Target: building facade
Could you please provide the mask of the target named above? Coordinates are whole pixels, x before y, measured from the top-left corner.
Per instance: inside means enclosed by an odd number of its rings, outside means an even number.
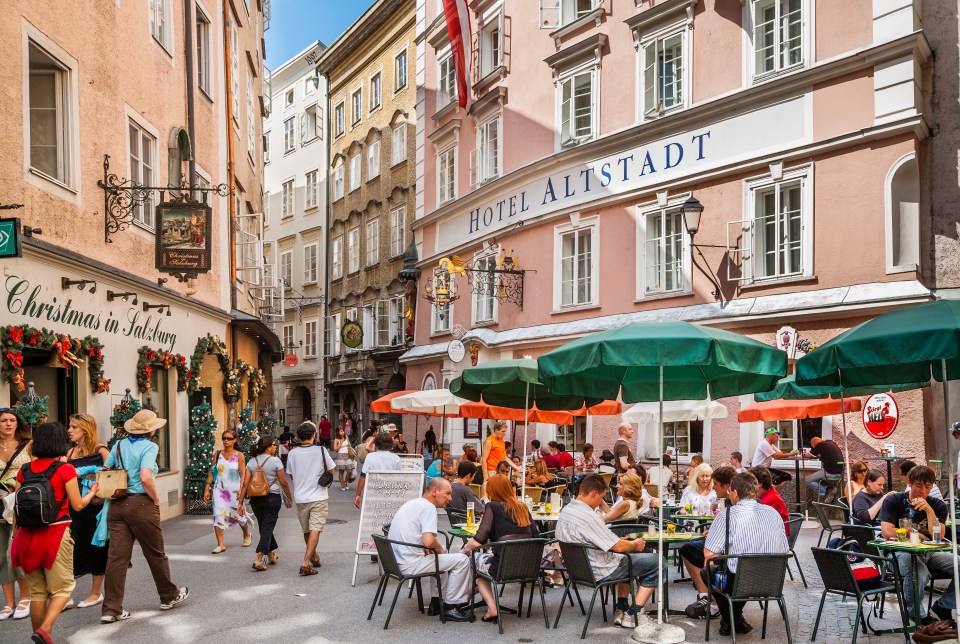
[[[409,388],[443,387],[473,361],[539,355],[583,334],[636,321],[682,320],[727,328],[787,350],[791,365],[808,350],[884,310],[932,299],[933,249],[929,200],[922,177],[929,149],[929,117],[924,108],[931,54],[917,2],[794,0],[561,0],[533,3],[516,0],[479,0],[469,3],[473,36],[469,113],[457,106],[455,74],[444,17],[433,0],[419,0],[417,18],[418,146],[416,239],[424,281],[453,280],[460,298],[441,308],[419,297],[415,347],[402,356]],[[655,431],[638,431],[640,453],[650,458],[669,445],[720,464],[736,449],[750,460],[765,425],[737,423],[736,414],[753,396],[722,400],[731,411],[727,419],[665,426],[660,446]],[[936,452],[936,391],[901,393],[897,453],[919,457]],[[536,426],[537,437],[578,445],[590,440],[600,451],[611,446],[620,417],[596,417],[574,427]],[[784,425],[781,448],[788,451],[815,436],[841,437],[839,417]],[[876,455],[882,447],[855,418],[849,438],[856,454]],[[693,196],[703,206],[702,219],[685,218],[680,207]],[[455,420],[450,436],[456,453],[465,433]],[[466,345],[465,355],[447,350],[457,337]],[[433,275],[445,257],[453,269]]]
[[[232,270],[234,214],[260,212],[260,157],[263,12],[259,3],[159,0],[147,4],[80,2],[54,6],[47,3],[15,2],[8,6],[2,31],[3,81],[6,90],[0,101],[3,155],[0,170],[3,190],[1,217],[17,216],[32,234],[22,240],[22,256],[1,259],[3,289],[1,406],[15,404],[28,395],[28,381],[38,396],[48,396],[48,419],[66,423],[70,414],[84,412],[95,416],[104,442],[113,434],[109,418],[126,393],[169,420],[156,437],[160,447],[158,486],[163,517],[182,513],[190,408],[206,397],[222,430],[235,419],[238,404],[258,405],[269,399],[269,365],[279,354],[279,342],[257,316],[258,295],[248,287],[259,279],[251,273],[236,281]],[[212,207],[212,236],[197,243],[210,251],[209,270],[183,282],[155,267],[157,235],[168,231],[157,222],[156,205],[192,194],[182,187],[217,188],[192,195]]]
[[[327,312],[325,342],[326,380],[329,413],[336,419],[350,412],[357,427],[365,427],[369,420],[369,402],[389,392],[406,388],[405,370],[398,360],[412,338],[414,281],[401,281],[405,253],[411,243],[411,227],[415,210],[415,159],[416,89],[414,85],[415,7],[413,0],[379,0],[323,53],[317,71],[327,79],[331,143],[328,167],[329,213],[327,254]]]
[[[273,326],[283,345],[285,360],[274,368],[274,400],[283,411],[285,424],[295,427],[304,420],[318,421],[324,400],[322,339],[325,310],[327,181],[327,102],[326,79],[317,74],[316,64],[326,46],[316,41],[270,74],[271,109],[264,123],[264,197],[266,261],[282,284],[282,297],[276,302]]]

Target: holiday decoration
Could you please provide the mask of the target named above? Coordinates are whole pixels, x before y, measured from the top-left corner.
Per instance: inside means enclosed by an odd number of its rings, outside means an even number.
[[[111,448],[118,441],[126,437],[127,433],[124,429],[124,423],[135,415],[141,408],[141,402],[130,397],[130,389],[127,389],[124,397],[118,404],[114,406],[113,414],[110,418],[110,423],[114,430],[114,435],[108,443],[108,448]]]
[[[240,410],[238,422],[236,427],[237,435],[236,449],[248,456],[250,449],[259,439],[257,422],[253,417],[253,409],[249,404]]]
[[[4,378],[18,391],[24,391],[23,352],[24,348],[34,348],[53,351],[60,363],[67,367],[75,367],[85,360],[88,364],[88,374],[92,389],[98,393],[109,392],[109,380],[103,380],[103,346],[97,337],[87,336],[82,339],[73,338],[65,334],[59,334],[45,328],[37,329],[29,325],[15,325],[0,327],[0,375]]]
[[[278,435],[279,423],[277,419],[277,410],[273,403],[268,403],[267,406],[260,409],[259,431],[261,436],[267,435],[276,437]]]
[[[18,413],[28,423],[34,427],[46,421],[49,413],[48,406],[48,396],[39,397],[35,392],[33,383],[31,381],[28,385],[28,393],[20,399],[16,406]]]
[[[188,375],[189,371],[186,364],[186,356],[169,352],[161,349],[155,350],[143,345],[138,350],[139,357],[136,370],[139,391],[143,394],[149,394],[151,389],[151,381],[153,366],[158,365],[165,369],[175,366],[177,370],[177,391],[186,391],[190,379]]]
[[[253,367],[239,359],[235,368],[231,368],[228,350],[225,343],[217,336],[208,335],[199,339],[194,352],[190,360],[190,367],[185,374],[188,393],[193,393],[200,388],[200,372],[203,360],[207,353],[214,353],[217,357],[219,365],[224,377],[222,386],[223,400],[229,404],[235,403],[242,398],[242,380],[245,376],[248,380],[248,399],[253,402],[265,388],[267,383],[265,372],[261,369]]]
[[[217,428],[217,422],[212,413],[211,406],[204,397],[202,403],[191,410],[190,417],[188,457],[188,462],[186,472],[184,493],[187,498],[196,501],[202,500],[204,487],[208,470],[211,466],[214,453],[214,434]]]

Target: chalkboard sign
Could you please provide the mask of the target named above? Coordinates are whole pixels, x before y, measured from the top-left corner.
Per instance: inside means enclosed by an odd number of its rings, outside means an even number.
[[[422,495],[423,485],[423,470],[414,471],[374,471],[367,473],[361,510],[360,524],[356,546],[355,554],[376,555],[376,547],[371,534],[383,534],[382,529],[385,524],[389,524],[401,506],[408,501],[415,499]]]

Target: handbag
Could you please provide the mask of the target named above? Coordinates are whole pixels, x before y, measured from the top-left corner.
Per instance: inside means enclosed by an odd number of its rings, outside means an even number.
[[[721,591],[726,589],[727,582],[729,574],[728,564],[727,560],[723,560],[722,565],[718,565],[714,574],[714,586]],[[724,554],[728,556],[730,545],[729,529],[730,525],[730,507],[725,509],[725,541]]]
[[[258,459],[254,459],[258,467],[254,472],[248,485],[246,497],[260,497],[267,496],[270,491],[270,484],[266,477],[265,473],[263,469],[263,465]]]
[[[333,475],[331,471],[325,468],[329,457],[326,448],[321,446],[322,451],[323,449],[322,462],[323,471],[318,480],[318,486],[325,488],[330,487],[333,481]]]
[[[958,637],[958,629],[956,621],[952,619],[950,620],[943,620],[934,622],[918,629],[912,636],[913,641],[919,644],[924,644],[949,640],[956,640]]]
[[[351,459],[355,459],[357,454],[353,447],[348,443],[348,454]]]
[[[14,494],[12,490],[2,483],[12,464],[30,441],[22,441],[6,464],[2,472],[0,472],[0,498],[3,502],[3,508],[0,523],[13,523]]]
[[[123,499],[127,497],[128,474],[126,469],[123,464],[122,459],[121,441],[116,444],[116,458],[117,464],[114,468],[104,469],[97,472],[96,481],[99,485],[97,496],[103,499]]]

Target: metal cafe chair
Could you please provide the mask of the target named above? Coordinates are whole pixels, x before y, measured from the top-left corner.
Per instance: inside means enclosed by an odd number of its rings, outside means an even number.
[[[779,607],[784,620],[788,644],[793,644],[783,591],[787,566],[791,557],[789,553],[777,554],[757,554],[725,555],[714,558],[707,562],[706,570],[711,583],[707,584],[709,601],[713,603],[713,597],[719,595],[726,598],[729,610],[729,621],[734,644],[736,644],[736,631],[734,627],[733,604],[757,601],[764,605],[764,614],[760,639],[765,639],[769,601],[776,601]],[[712,582],[718,569],[717,562],[737,559],[737,572],[734,578],[733,586],[729,591],[717,588]],[[706,627],[706,641],[710,640],[710,629],[711,613],[707,610]]]
[[[788,541],[789,551],[792,556],[802,580],[805,588],[808,587],[804,574],[795,550],[796,543],[800,534],[801,526],[804,517],[800,515],[789,520],[786,524],[789,528],[789,532]],[[787,572],[792,580],[794,579],[788,563]]]
[[[404,582],[412,581],[417,591],[419,610],[424,612],[421,582],[423,578],[435,577],[439,596],[443,597],[441,574],[439,567],[438,553],[434,551],[434,570],[414,575],[408,575],[401,572],[392,545],[407,546],[425,550],[424,545],[391,540],[386,537],[374,534],[373,537],[376,547],[382,572],[376,592],[366,620],[370,621],[377,605],[382,605],[383,598],[390,578],[396,579],[398,583],[384,626],[387,629]],[[441,622],[445,623],[445,615],[441,609],[440,614]]]
[[[512,584],[521,584],[518,608],[518,617],[522,617],[523,609],[524,590],[527,584],[531,585],[527,616],[530,616],[535,585],[539,590],[546,629],[550,628],[544,593],[544,584],[540,565],[544,547],[547,542],[545,538],[508,540],[486,544],[471,552],[471,561],[474,577],[488,580],[491,584],[497,607],[497,620],[499,633],[503,635],[502,614],[500,599],[504,586]],[[497,570],[495,574],[478,570],[476,556],[480,550],[494,550],[498,560]]]
[[[580,638],[584,640],[591,618],[598,592],[603,588],[621,583],[630,583],[630,597],[634,597],[636,593],[636,580],[633,572],[632,559],[627,556],[628,572],[628,579],[606,580],[598,580],[595,576],[587,555],[587,549],[601,550],[591,545],[561,542],[559,544],[568,574],[568,578],[554,625],[555,630],[558,626],[564,605],[572,589],[578,593],[578,586],[594,589],[588,609]],[[604,621],[607,621],[605,604],[601,601],[601,608]],[[634,625],[638,625],[638,619],[634,616]]]
[[[833,524],[830,519],[827,513],[828,509],[838,509],[844,512],[845,508],[838,506],[815,502],[811,505],[813,505],[817,519],[821,526],[821,531],[818,540],[817,547],[820,547],[824,534],[828,532],[828,540],[832,537],[834,532],[843,530],[843,524]]]

